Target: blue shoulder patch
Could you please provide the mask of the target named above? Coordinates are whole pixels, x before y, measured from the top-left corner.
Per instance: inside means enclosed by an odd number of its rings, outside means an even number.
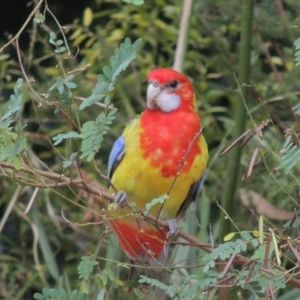
[[[110,177],[112,176],[112,172],[113,172],[115,168],[122,159],[123,157],[125,145],[124,139],[121,135],[114,143],[113,147],[110,153],[108,164],[108,173]]]

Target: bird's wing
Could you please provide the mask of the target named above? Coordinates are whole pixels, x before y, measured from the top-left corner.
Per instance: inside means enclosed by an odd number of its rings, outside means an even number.
[[[185,212],[188,207],[191,203],[195,201],[203,185],[205,177],[203,174],[199,181],[196,182],[192,184],[186,198],[180,207],[178,211],[177,216],[178,217],[184,212]]]
[[[125,146],[124,137],[122,136],[120,136],[115,142],[112,149],[110,153],[108,164],[108,174],[109,178],[112,178],[112,176],[119,163],[120,163],[123,158],[125,153],[124,148],[125,150]]]
[[[125,141],[124,134],[128,128],[129,128],[135,125],[137,120],[141,117],[138,114],[137,116],[126,124],[124,131],[122,136],[121,136],[115,141],[109,156],[108,167],[108,175],[110,179],[112,178],[113,174],[117,167],[124,157],[125,153]]]

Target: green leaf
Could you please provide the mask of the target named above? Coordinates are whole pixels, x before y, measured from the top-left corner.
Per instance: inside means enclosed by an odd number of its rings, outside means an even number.
[[[115,276],[114,272],[110,269],[108,269],[108,276],[111,281],[114,281],[115,280]]]
[[[98,82],[94,89],[92,91],[92,95],[88,97],[85,101],[83,101],[79,107],[80,110],[82,110],[87,107],[90,106],[95,103],[98,102],[104,98],[108,92],[112,90],[111,84],[107,82]]]
[[[144,0],[122,0],[128,3],[131,3],[137,5],[142,5],[144,2]]]
[[[108,282],[108,276],[106,272],[103,272],[100,276],[102,280],[104,286],[106,286]]]
[[[70,295],[70,300],[75,300],[77,295],[77,290],[73,290],[71,294]]]
[[[8,102],[8,110],[0,119],[0,161],[5,161],[10,164],[13,163],[16,169],[20,169],[21,165],[20,157],[16,157],[26,148],[26,140],[24,136],[23,130],[24,126],[20,117],[22,110],[22,89],[23,79],[19,78],[16,83],[14,87],[14,94],[10,96],[10,100]]]
[[[22,165],[21,164],[20,158],[17,156],[15,156],[13,160],[13,165],[16,170],[20,170]]]
[[[64,91],[64,87],[63,82],[61,77],[59,77],[61,76],[57,77],[56,84],[56,89],[57,89],[59,94],[62,95]]]
[[[53,298],[57,298],[58,296],[59,291],[58,293],[58,291],[52,288],[50,288],[49,291],[49,296]]]
[[[103,68],[103,72],[105,76],[109,79],[113,78],[112,77],[112,71],[108,66],[104,66]]]
[[[160,281],[156,279],[147,277],[148,276],[140,275],[139,283],[147,283],[153,286],[157,287],[166,291],[167,291],[168,287],[171,287],[169,286],[168,286]]]
[[[251,258],[254,259],[263,259],[265,258],[266,248],[266,244],[262,244],[264,245],[260,245],[255,251]],[[269,253],[271,254],[274,250],[273,242],[272,244],[271,242],[270,247]]]
[[[297,104],[293,107],[292,108],[296,114],[300,115],[300,103]]]
[[[54,32],[50,32],[49,35],[51,39],[56,39],[56,34]]]
[[[64,289],[60,289],[59,293],[59,297],[63,299],[66,299],[67,298],[67,294],[65,290]]]
[[[120,46],[119,48],[115,50],[115,55],[111,59],[110,63],[111,67],[106,66],[102,68],[105,75],[101,74],[98,77],[98,81],[95,87],[92,91],[92,95],[88,97],[85,101],[81,103],[80,108],[81,110],[95,103],[100,101],[107,96],[109,96],[109,94],[114,88],[117,76],[124,70],[126,69],[132,60],[136,57],[135,53],[137,49],[140,45],[142,40],[140,39],[136,40],[134,44],[131,44],[130,40],[127,38]]]
[[[56,38],[56,36],[54,32],[50,32],[49,43],[50,43],[56,46],[56,42],[54,41]]]
[[[49,289],[45,287],[45,288],[42,289],[42,292],[45,297],[49,297]]]
[[[248,232],[244,231],[243,230],[240,234],[243,239],[248,240],[252,240],[253,239],[252,235]]]
[[[61,40],[57,40],[56,43],[57,46],[59,46],[63,44],[63,41]]]
[[[294,42],[295,47],[296,46],[300,46],[300,38],[297,38]]]
[[[39,13],[35,13],[34,22],[35,22],[39,24],[39,23],[43,23],[45,20],[45,18],[43,14]]]
[[[76,152],[74,153],[72,153],[69,158],[69,159],[63,162],[63,168],[65,169],[69,167],[77,162],[78,153]]]
[[[100,274],[96,274],[95,279],[96,282],[100,288],[103,288],[105,286],[103,282],[102,278]]]
[[[109,95],[107,96],[106,96],[104,100],[104,104],[108,106],[110,104],[111,98]]]
[[[64,80],[64,82],[66,82],[71,81],[74,77],[74,75],[72,74],[68,75],[67,75]]]
[[[290,137],[289,135],[284,144],[283,149],[279,150],[281,151],[279,152],[283,154],[277,167],[277,169],[281,169],[284,168],[286,174],[290,173],[291,169],[299,162],[300,158],[300,148],[296,145],[295,145],[291,142],[291,135]]]
[[[89,295],[89,287],[86,281],[82,281],[80,285],[81,292],[87,295],[88,293]]]
[[[81,137],[83,138],[81,149],[82,154],[81,158],[87,157],[87,161],[91,161],[100,148],[101,144],[103,140],[103,137],[108,131],[112,122],[115,118],[116,109],[107,112],[103,112],[99,114],[95,122],[93,121],[89,121],[83,124]]]
[[[39,293],[35,293],[33,296],[33,298],[38,300],[42,300],[46,299],[46,297]]]
[[[77,87],[76,83],[72,82],[65,82],[65,84],[68,88],[73,89],[75,89]]]
[[[75,138],[79,138],[82,136],[79,133],[72,131],[64,134],[58,134],[57,136],[53,137],[53,141],[55,141],[54,144],[55,146],[59,144],[65,139]]]
[[[147,215],[153,206],[157,205],[158,204],[163,204],[168,198],[169,197],[168,194],[165,194],[163,195],[158,198],[153,199],[150,203],[147,203],[145,207],[146,207],[145,215]]]
[[[78,298],[75,299],[77,300],[84,300],[84,294],[80,292],[79,291]]]
[[[208,261],[206,265],[204,266],[203,271],[205,273],[211,268],[215,266],[217,258],[218,259],[225,260],[229,258],[235,251],[243,250],[247,249],[247,242],[240,240],[242,239],[238,239],[234,242],[230,242],[230,241],[220,245],[214,249],[211,253],[205,254],[202,258],[203,261]]]
[[[254,248],[255,246],[255,248],[259,246],[259,240],[257,239],[252,239],[251,242],[253,246]]]
[[[62,53],[66,51],[66,47],[62,46],[64,47],[60,47],[58,51],[60,53]],[[56,50],[55,49],[55,51],[56,51]]]
[[[86,280],[88,279],[90,274],[93,270],[93,267],[98,264],[94,259],[93,257],[89,256],[83,256],[82,258],[81,256],[81,261],[78,267],[78,270],[79,278],[82,278]]]
[[[120,48],[115,51],[115,55],[112,57],[110,62],[111,64],[112,76],[111,81],[114,86],[116,79],[116,78],[121,72],[121,71],[125,70],[133,59],[135,59],[135,53],[137,49],[140,45],[142,41],[142,39],[140,39],[136,40],[131,46],[130,38],[126,38],[124,42],[120,46]]]
[[[139,298],[137,299],[144,299],[145,296],[143,292],[140,290],[136,288],[134,290],[135,295]]]

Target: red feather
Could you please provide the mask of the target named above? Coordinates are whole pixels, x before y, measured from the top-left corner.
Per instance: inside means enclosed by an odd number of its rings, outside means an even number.
[[[125,223],[121,221],[114,220],[110,222],[111,226],[118,236],[120,244],[122,248],[130,258],[134,259],[141,254],[146,253],[150,257],[155,257],[159,256],[163,249],[166,240],[165,236],[168,230],[165,227],[160,230],[155,229],[137,230],[136,224]]]
[[[145,158],[149,158],[153,167],[160,167],[163,177],[175,176],[181,163],[186,151],[194,137],[200,130],[200,121],[198,115],[192,112],[185,112],[178,110],[167,114],[158,110],[155,111],[147,109],[141,117],[141,128],[143,129],[140,138],[140,143]],[[190,149],[181,172],[187,172],[190,168],[196,156],[201,153],[198,142],[195,142]]]

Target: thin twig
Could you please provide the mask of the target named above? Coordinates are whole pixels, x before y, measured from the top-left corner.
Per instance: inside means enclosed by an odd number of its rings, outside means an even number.
[[[255,149],[251,158],[251,160],[247,171],[246,178],[250,177],[252,173],[255,163],[256,158],[258,153],[259,148],[255,148]]]
[[[237,254],[238,253],[234,252],[228,261],[220,277],[221,278],[225,277],[225,276],[229,270],[229,269],[233,262],[235,257]]]
[[[21,191],[22,186],[19,185],[15,190],[15,191],[10,201],[2,218],[0,224],[0,234],[2,230],[10,213],[14,206],[18,198]]]
[[[39,189],[40,188],[36,187],[32,195],[26,208],[24,212],[24,214],[27,214],[30,210],[33,204],[37,194],[39,190]]]
[[[115,109],[116,108],[112,105],[114,104],[112,104],[108,106],[103,103],[98,102],[94,103],[94,104],[100,107],[105,108],[111,110]],[[85,101],[87,98],[75,96],[76,97],[72,97],[76,100]]]

